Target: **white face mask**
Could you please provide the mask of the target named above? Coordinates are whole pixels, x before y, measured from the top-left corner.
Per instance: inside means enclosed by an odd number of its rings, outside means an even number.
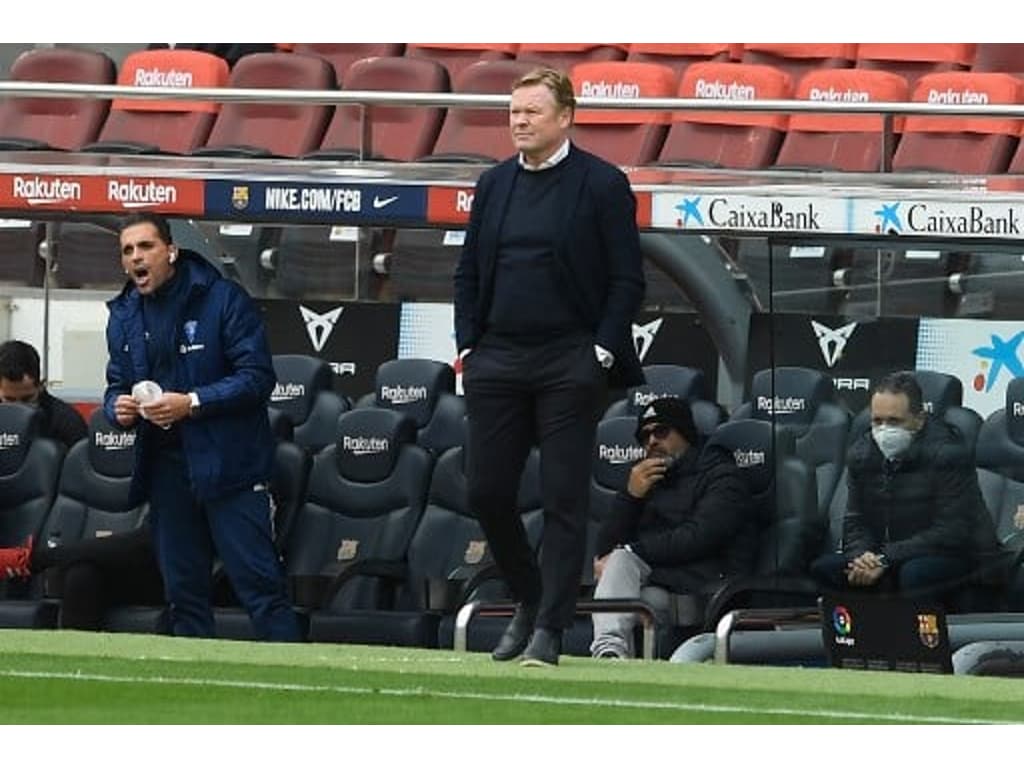
[[[881,452],[886,459],[892,459],[904,453],[909,447],[913,438],[913,432],[903,427],[888,425],[878,425],[872,427],[872,437]]]

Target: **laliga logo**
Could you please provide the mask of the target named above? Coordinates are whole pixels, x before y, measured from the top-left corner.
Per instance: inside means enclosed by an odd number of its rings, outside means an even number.
[[[644,458],[645,453],[644,449],[635,445],[626,446],[616,445],[609,446],[603,444],[599,446],[598,454],[599,459],[613,465],[630,464]]]
[[[836,329],[832,329],[816,321],[810,320],[812,327],[817,337],[819,346],[824,360],[829,368],[834,367],[840,358],[850,337],[857,327],[857,323],[853,322]]]
[[[108,451],[115,451],[129,449],[134,447],[136,440],[136,434],[133,432],[95,432],[94,445]]]
[[[632,324],[633,341],[640,361],[643,362],[663,322],[663,318],[659,318],[643,325]]]
[[[307,334],[316,353],[322,351],[345,307],[338,307],[323,314],[316,313],[304,306],[299,305],[300,312],[306,327]]]
[[[343,450],[349,451],[355,456],[360,456],[383,453],[389,451],[389,442],[388,438],[355,436],[343,436],[342,446]]]
[[[838,604],[833,611],[833,626],[836,634],[835,641],[838,644],[847,645],[852,647],[855,643],[854,638],[850,637],[852,630],[852,615],[846,607]]]

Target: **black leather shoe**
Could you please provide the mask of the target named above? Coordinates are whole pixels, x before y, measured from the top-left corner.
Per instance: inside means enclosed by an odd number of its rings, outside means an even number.
[[[561,631],[544,628],[537,628],[523,654],[520,666],[550,666],[557,665],[560,652],[562,635]]]
[[[498,644],[492,652],[492,658],[497,661],[507,661],[515,658],[522,654],[528,643],[533,632],[537,614],[537,606],[520,604],[516,609],[515,614],[506,628]]]

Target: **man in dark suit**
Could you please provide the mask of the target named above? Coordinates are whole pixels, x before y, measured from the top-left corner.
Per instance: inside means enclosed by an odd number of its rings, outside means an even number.
[[[558,664],[562,630],[572,623],[583,565],[591,458],[596,425],[609,382],[628,387],[644,381],[632,339],[631,322],[644,294],[635,199],[625,175],[616,167],[572,145],[568,138],[576,106],[570,79],[556,70],[541,68],[524,75],[512,87],[509,125],[518,154],[482,174],[477,185],[465,243],[455,275],[455,324],[469,418],[468,473],[470,504],[479,516],[495,559],[517,600],[517,611],[492,655],[497,661],[523,656],[523,665]],[[543,543],[538,563],[516,510],[517,489],[529,449],[535,441],[540,446],[544,525]]]

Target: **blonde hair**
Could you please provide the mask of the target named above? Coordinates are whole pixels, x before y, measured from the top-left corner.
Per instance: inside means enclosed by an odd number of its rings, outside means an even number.
[[[558,107],[563,109],[567,108],[574,114],[576,103],[572,82],[564,72],[548,67],[539,67],[528,72],[516,80],[512,87],[512,91],[525,87],[543,85],[551,92]]]

